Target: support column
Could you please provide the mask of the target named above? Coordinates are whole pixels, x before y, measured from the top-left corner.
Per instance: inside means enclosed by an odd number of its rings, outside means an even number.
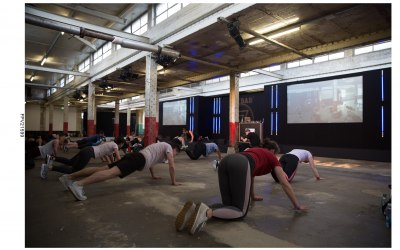
[[[53,134],[53,120],[54,106],[55,105],[51,104],[49,106],[49,134]]]
[[[229,106],[229,111],[230,109],[229,118],[229,147],[235,147],[235,146],[238,141],[239,135],[238,136],[239,122],[239,75],[231,72],[230,77],[230,85]]]
[[[146,65],[145,88],[145,123],[144,138],[144,142],[146,146],[156,142],[156,138],[158,134],[157,126],[156,122],[157,112],[157,65],[152,55],[146,55]]]
[[[131,111],[129,107],[127,109],[127,121],[126,130],[126,134],[127,136],[131,134]]]
[[[68,132],[68,127],[69,111],[69,107],[68,102],[69,104],[69,99],[67,95],[65,98],[64,96],[64,107],[63,124],[63,133],[67,134]]]
[[[88,136],[96,134],[95,121],[96,106],[95,105],[95,86],[92,81],[88,85],[88,103],[87,122],[87,136]]]
[[[46,109],[43,104],[42,106],[41,104],[40,109],[40,131],[44,131],[46,130],[45,127],[45,111]]]
[[[82,111],[82,109],[77,107],[76,107],[76,114],[75,112],[76,118],[76,131],[79,131],[79,133],[74,136],[79,137],[82,135],[83,126]]]
[[[114,136],[115,138],[119,136],[119,107],[120,105],[119,100],[116,100],[115,103],[115,109],[114,126]]]
[[[144,133],[144,122],[143,118],[144,114],[144,110],[142,109],[138,110],[136,110],[136,116],[137,122],[136,120],[137,127],[136,134],[139,135],[143,135]]]
[[[157,130],[156,138],[158,137],[159,125],[159,97],[160,93],[158,91],[156,94],[156,132]]]

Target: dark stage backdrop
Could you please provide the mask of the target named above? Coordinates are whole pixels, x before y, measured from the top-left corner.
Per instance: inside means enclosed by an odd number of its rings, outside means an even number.
[[[259,121],[263,122],[264,135],[278,142],[283,153],[287,152],[294,148],[302,148],[310,150],[315,156],[383,161],[391,161],[391,68],[317,79],[273,85],[266,85],[263,92],[247,93],[239,93],[239,121],[250,116],[252,121]],[[363,76],[363,121],[359,123],[331,123],[287,124],[287,85],[304,84],[341,78]],[[207,136],[221,144],[227,144],[229,140],[229,95],[221,95],[219,96],[183,98],[187,100],[186,125],[164,126],[162,122],[163,113],[162,104],[160,102],[159,115],[159,135],[164,138],[170,138],[181,134],[183,126],[189,129],[190,123],[194,127],[193,132],[197,135]],[[110,137],[113,133],[114,112],[97,112],[97,131],[102,130]],[[126,115],[120,115],[120,134],[125,136],[126,124]],[[218,118],[220,123],[218,132],[214,131],[213,118]],[[215,100],[219,100],[220,112],[215,114]],[[382,127],[381,112],[384,107],[384,116],[383,121],[384,133],[382,138]],[[381,100],[382,84],[384,91],[384,101]],[[85,131],[86,129],[86,112],[85,114]],[[135,123],[131,121],[132,129]]]
[[[278,85],[278,93],[276,94],[277,85],[265,86],[265,100],[278,99],[278,105],[274,102],[268,101],[265,116],[265,134],[280,144],[283,152],[286,152],[294,148],[305,148],[311,150],[315,154],[320,156],[383,161],[391,161],[391,68],[378,70],[318,79],[306,81],[287,83]],[[363,76],[363,122],[359,123],[325,123],[291,124],[287,124],[287,86],[293,84],[303,84],[341,78],[352,77],[355,76]],[[382,119],[381,109],[383,105],[384,109],[384,116],[383,121],[384,131],[383,138],[381,133]],[[384,101],[381,100],[382,82],[384,90]]]
[[[115,113],[111,111],[107,112],[107,111],[96,112],[96,133],[103,131],[107,137],[113,137],[114,135],[114,121]],[[126,113],[120,113],[119,120],[119,135],[125,137],[126,135],[127,117]],[[131,113],[131,132],[135,131],[136,119],[136,115],[135,113]],[[84,136],[87,136],[86,132],[87,130],[87,112],[84,112],[84,120],[83,124]]]

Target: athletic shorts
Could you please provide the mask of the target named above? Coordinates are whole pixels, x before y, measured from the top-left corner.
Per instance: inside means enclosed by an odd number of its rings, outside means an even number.
[[[119,160],[108,165],[109,169],[115,166],[118,167],[121,173],[120,178],[122,178],[136,171],[140,171],[143,170],[146,161],[144,155],[138,152],[133,152],[125,155]]]

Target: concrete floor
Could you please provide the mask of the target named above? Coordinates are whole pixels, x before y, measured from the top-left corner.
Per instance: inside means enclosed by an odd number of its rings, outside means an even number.
[[[211,167],[212,160],[216,159],[216,155],[194,161],[190,160],[183,151],[177,157],[177,180],[183,186],[171,186],[167,164],[158,164],[154,172],[164,178],[160,180],[152,180],[148,171],[134,173],[123,179],[119,178],[85,187],[88,200],[81,202],[76,201],[58,180],[60,173],[50,172],[47,180],[42,180],[39,176],[41,160],[36,160],[36,167],[25,172],[25,210],[25,247],[219,247],[392,247],[391,230],[386,228],[384,218],[380,209],[381,194],[390,192],[387,186],[391,181],[391,164],[387,163],[325,158],[316,157],[318,169],[323,180],[316,182],[308,165],[300,166],[292,184],[300,203],[309,206],[309,211],[305,214],[294,213],[290,202],[279,185],[274,183],[271,175],[256,177],[255,185],[256,193],[264,197],[264,201],[252,203],[249,213],[243,220],[233,221],[209,220],[203,231],[193,236],[186,231],[176,232],[174,226],[175,217],[186,200],[201,201],[210,204],[220,201],[217,174]],[[61,152],[61,156],[73,156],[78,150],[71,150],[67,153]],[[96,160],[91,162],[90,166],[102,165]]]

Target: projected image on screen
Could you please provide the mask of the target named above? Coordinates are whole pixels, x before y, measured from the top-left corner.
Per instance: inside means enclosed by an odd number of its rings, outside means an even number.
[[[181,101],[165,102],[163,104],[163,125],[186,125],[186,100],[179,100]]]
[[[288,123],[359,123],[363,121],[363,80],[361,75],[356,77],[352,77],[318,82],[302,84],[289,85],[287,88],[287,93],[288,115],[287,119]]]

